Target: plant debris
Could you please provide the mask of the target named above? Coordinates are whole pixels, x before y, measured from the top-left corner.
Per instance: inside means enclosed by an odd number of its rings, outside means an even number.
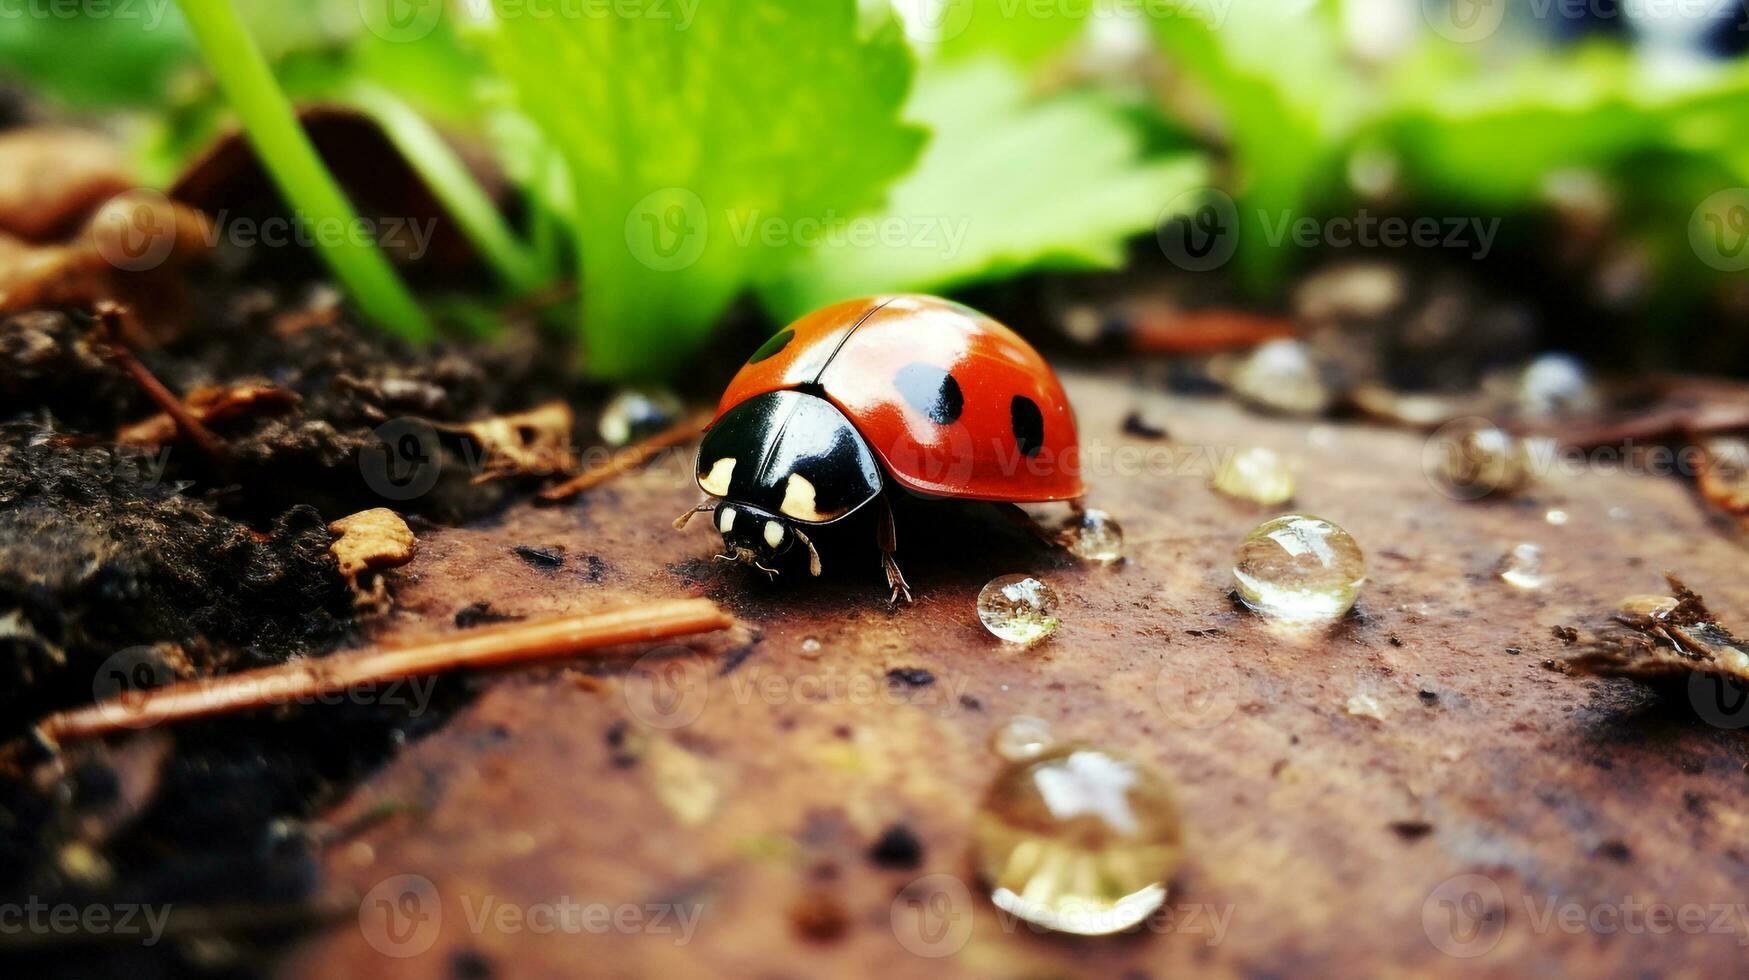
[[[124,150],[117,142],[92,132],[61,127],[31,127],[0,132],[0,231],[30,242],[51,242],[75,234],[103,202],[135,185],[126,167]]]
[[[515,623],[443,636],[419,644],[363,651],[311,661],[296,661],[192,685],[177,685],[53,715],[38,726],[44,737],[57,741],[170,722],[200,718],[321,696],[365,685],[466,668],[494,667],[633,643],[727,629],[735,620],[704,598],[653,602],[624,609]]]
[[[699,437],[711,420],[711,413],[701,413],[683,420],[665,431],[620,450],[604,463],[591,467],[570,480],[540,492],[541,499],[549,501],[558,501],[577,495],[616,477],[641,467],[663,451],[689,442]]]
[[[1732,681],[1749,684],[1749,649],[1715,618],[1700,595],[1687,588],[1675,575],[1667,575],[1671,596],[1633,596],[1626,598],[1612,618],[1613,624],[1586,640],[1564,662],[1572,670],[1604,676],[1624,676],[1648,681],[1684,678],[1697,671]]]
[[[403,565],[412,560],[416,544],[414,534],[402,518],[388,508],[375,508],[354,514],[331,523],[327,529],[337,536],[329,547],[341,574],[355,591],[360,608],[386,609],[388,601],[386,581],[374,572]]]
[[[574,465],[571,449],[573,443],[574,415],[569,405],[562,401],[552,401],[525,412],[488,418],[464,423],[437,426],[442,430],[465,435],[477,445],[483,454],[473,482],[482,483],[508,476],[544,476],[569,471]]]
[[[209,430],[212,425],[231,420],[285,414],[298,406],[302,399],[294,392],[264,382],[199,387],[186,395],[181,404],[187,416]],[[166,445],[176,440],[179,430],[177,420],[167,410],[122,427],[115,435],[117,444],[153,447]]]

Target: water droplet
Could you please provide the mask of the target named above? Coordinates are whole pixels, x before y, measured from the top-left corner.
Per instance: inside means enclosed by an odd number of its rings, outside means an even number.
[[[1611,519],[1618,520],[1626,520],[1631,518],[1631,512],[1625,507],[1616,506],[1609,508],[1608,515]]]
[[[820,656],[822,648],[822,644],[817,638],[810,636],[804,638],[800,646],[802,655],[805,659],[816,659]]]
[[[997,577],[984,586],[977,599],[977,609],[980,620],[988,631],[1004,641],[1021,644],[1030,644],[1050,636],[1058,626],[1058,597],[1054,589],[1039,579],[1022,574]]]
[[[1557,509],[1551,509],[1546,512],[1545,519],[1548,524],[1555,526],[1562,526],[1568,523],[1569,519],[1568,513],[1563,510]]]
[[[1468,500],[1494,493],[1510,493],[1523,487],[1530,479],[1530,459],[1522,442],[1502,429],[1488,425],[1475,425],[1454,434],[1442,444],[1444,451],[1440,473],[1445,482]]]
[[[1297,340],[1273,340],[1258,347],[1236,369],[1231,380],[1231,389],[1235,395],[1254,406],[1286,414],[1319,415],[1329,406],[1331,395],[1307,346]]]
[[[1353,605],[1365,580],[1364,554],[1348,531],[1321,518],[1304,515],[1286,515],[1261,524],[1240,544],[1232,571],[1241,597],[1250,608],[1270,618],[1287,623],[1312,623],[1333,621],[1346,614]]]
[[[1521,412],[1532,417],[1560,416],[1585,414],[1596,410],[1600,400],[1582,364],[1569,354],[1551,353],[1538,357],[1527,366],[1519,376],[1515,399]]]
[[[1290,501],[1294,493],[1294,480],[1291,472],[1278,454],[1266,448],[1248,448],[1236,451],[1223,462],[1211,480],[1211,486],[1218,491],[1238,499],[1246,500],[1267,506],[1276,506]]]
[[[1123,559],[1123,532],[1120,524],[1106,512],[1099,510],[1087,510],[1070,517],[1064,528],[1067,550],[1081,560],[1101,565],[1113,564]]]
[[[1179,810],[1164,779],[1150,768],[1124,755],[1086,746],[1067,746],[1009,766],[998,776],[979,811],[974,834],[975,861],[998,907],[1033,924],[1077,935],[1105,935],[1134,927],[1166,902],[1168,882],[1183,854]]]
[[[993,733],[991,739],[991,747],[1001,757],[1012,762],[1026,761],[1036,758],[1052,747],[1055,741],[1047,723],[1042,719],[1031,716],[1015,716]]]
[[[1542,553],[1538,546],[1528,543],[1519,543],[1501,561],[1498,574],[1501,579],[1518,588],[1530,590],[1543,587],[1548,580],[1543,571]]]
[[[665,390],[626,389],[615,395],[603,408],[598,427],[601,438],[608,446],[622,446],[657,433],[675,424],[685,409],[677,396]]]

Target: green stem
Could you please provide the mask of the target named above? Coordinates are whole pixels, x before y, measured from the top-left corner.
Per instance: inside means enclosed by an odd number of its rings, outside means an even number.
[[[214,75],[241,120],[247,138],[288,203],[311,225],[346,229],[349,234],[320,236],[319,254],[361,310],[369,319],[410,340],[422,340],[433,336],[431,323],[378,247],[372,242],[357,240],[349,231],[359,226],[357,214],[307,138],[263,55],[250,37],[229,0],[177,0]]]
[[[399,97],[377,85],[361,83],[351,89],[352,101],[374,118],[504,284],[514,293],[528,293],[546,284],[535,257],[509,227],[496,206],[459,157],[428,122]]]

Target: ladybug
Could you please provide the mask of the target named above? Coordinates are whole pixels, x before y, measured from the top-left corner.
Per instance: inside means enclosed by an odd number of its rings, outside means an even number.
[[[1031,523],[1016,504],[1079,500],[1083,494],[1075,420],[1061,384],[1045,360],[1011,329],[965,306],[929,296],[901,295],[847,301],[811,313],[766,340],[731,381],[701,442],[695,472],[706,499],[674,522],[679,529],[699,513],[712,512],[726,549],[717,559],[744,563],[775,578],[780,558],[799,544],[807,552],[811,574],[819,576],[822,564],[809,532],[871,506],[879,508],[878,544],[893,603],[910,600],[910,590],[894,558],[897,542],[888,494],[996,502],[1015,520]]]

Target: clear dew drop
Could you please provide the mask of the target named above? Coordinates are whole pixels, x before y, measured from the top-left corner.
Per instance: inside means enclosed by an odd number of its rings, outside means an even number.
[[[1147,766],[1123,754],[1083,745],[1072,745],[1046,751],[1033,759],[1010,764],[996,779],[979,810],[974,829],[974,860],[996,906],[1026,921],[1060,932],[1081,935],[1104,935],[1135,927],[1167,901],[1169,880],[1182,859],[1182,829],[1178,807],[1164,778]]]
[[[1580,415],[1597,410],[1600,398],[1583,365],[1569,354],[1549,353],[1538,357],[1524,368],[1518,379],[1514,397],[1520,412],[1530,417],[1554,417]]]
[[[991,734],[991,746],[997,755],[1011,762],[1020,762],[1037,758],[1053,746],[1056,742],[1047,722],[1037,717],[1023,715],[1013,717]]]
[[[801,654],[804,659],[814,660],[820,657],[822,650],[822,644],[819,639],[810,636],[803,639],[800,645]]]
[[[1276,506],[1291,500],[1295,491],[1293,475],[1284,460],[1274,451],[1264,448],[1245,448],[1235,452],[1221,464],[1211,480],[1211,486],[1218,491],[1232,497],[1268,506]]]
[[[1308,347],[1299,340],[1273,340],[1256,348],[1234,371],[1230,388],[1238,397],[1254,406],[1283,414],[1319,415],[1328,407],[1332,396]]]
[[[1528,543],[1519,543],[1501,560],[1498,576],[1508,584],[1521,589],[1532,590],[1542,588],[1549,580],[1544,571],[1542,552],[1538,546]]]
[[[1063,529],[1067,550],[1081,560],[1100,565],[1116,564],[1124,558],[1124,541],[1122,526],[1106,512],[1099,510],[1086,510],[1069,518]]]
[[[980,620],[988,631],[1004,641],[1020,644],[1032,644],[1051,635],[1059,624],[1057,594],[1049,585],[1034,577],[1022,573],[996,578],[985,585],[978,596],[977,609]]]
[[[1365,580],[1365,558],[1355,539],[1344,529],[1321,518],[1305,515],[1285,515],[1259,525],[1240,543],[1232,571],[1241,599],[1253,610],[1273,620],[1290,624],[1310,624],[1335,621],[1351,609]]]
[[[1440,473],[1445,482],[1468,499],[1495,493],[1508,494],[1520,489],[1529,482],[1531,474],[1530,458],[1525,446],[1519,439],[1496,427],[1481,425],[1462,431],[1443,444],[1444,453]]]
[[[1566,511],[1558,509],[1551,509],[1546,512],[1545,516],[1545,520],[1549,525],[1556,526],[1563,526],[1567,524],[1569,520],[1569,515]]]
[[[665,390],[626,389],[619,392],[604,406],[597,429],[604,443],[611,446],[622,446],[655,434],[675,424],[685,409],[677,395]]]

